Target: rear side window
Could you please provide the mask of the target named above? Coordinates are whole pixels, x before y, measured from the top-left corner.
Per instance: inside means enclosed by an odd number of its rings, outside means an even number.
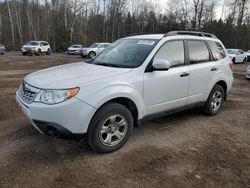
[[[184,45],[183,41],[170,41],[163,45],[157,53],[154,59],[163,59],[169,61],[170,65],[170,67],[174,67],[183,66],[185,62],[184,59]]]
[[[220,60],[226,57],[226,54],[222,46],[219,42],[209,41],[208,42],[208,43],[212,52],[214,59],[214,60],[218,61],[216,60]]]
[[[206,62],[210,61],[210,58],[208,49],[204,41],[187,41],[188,46],[189,50],[189,56],[190,64],[194,64]]]

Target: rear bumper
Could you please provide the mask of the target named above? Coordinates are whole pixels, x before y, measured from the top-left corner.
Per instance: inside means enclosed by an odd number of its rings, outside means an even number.
[[[48,105],[41,103],[34,102],[30,104],[24,103],[19,96],[16,92],[16,100],[18,105],[34,127],[40,132],[47,135],[61,137],[67,136],[65,137],[78,136],[87,133],[88,127],[91,120],[96,110],[96,109],[85,103],[76,98],[72,98],[68,100],[58,104],[52,105]]]

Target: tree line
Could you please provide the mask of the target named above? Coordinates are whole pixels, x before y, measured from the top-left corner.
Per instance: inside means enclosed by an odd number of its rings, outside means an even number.
[[[9,50],[18,50],[25,43],[31,40],[44,40],[48,41],[55,52],[63,52],[70,44],[77,43],[82,44],[86,46],[94,42],[112,42],[119,38],[135,33],[166,33],[173,30],[194,30],[210,32],[219,37],[227,47],[235,48],[250,49],[250,23],[249,4],[248,0],[222,0],[218,1],[212,0],[168,0],[164,4],[158,0],[6,0],[0,2],[0,43],[4,43]],[[221,16],[218,17],[218,10],[222,10]]]

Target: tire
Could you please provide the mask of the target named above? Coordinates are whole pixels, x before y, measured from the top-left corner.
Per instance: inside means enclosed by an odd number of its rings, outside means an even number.
[[[211,92],[210,93],[208,98],[204,106],[203,107],[203,111],[205,115],[211,116],[215,115],[219,113],[222,107],[223,103],[225,99],[225,93],[224,88],[220,85],[215,85]]]
[[[235,65],[236,62],[235,61],[235,58],[233,58],[232,61]]]
[[[96,152],[101,153],[109,153],[119,149],[128,141],[129,137],[133,130],[133,117],[130,111],[124,106],[120,104],[116,103],[107,103],[97,111],[91,121],[87,135],[89,144]]]
[[[41,56],[42,52],[41,53],[41,49],[37,49],[39,50],[36,52],[36,55]]]
[[[24,57],[25,56],[28,54],[25,52],[22,53]]]
[[[243,63],[243,64],[247,62],[247,59],[245,57],[242,63]]]
[[[94,59],[96,55],[96,53],[92,51],[89,53],[89,57],[92,59]]]
[[[46,53],[46,55],[49,55],[50,57],[51,53],[52,53],[50,48],[49,48]]]

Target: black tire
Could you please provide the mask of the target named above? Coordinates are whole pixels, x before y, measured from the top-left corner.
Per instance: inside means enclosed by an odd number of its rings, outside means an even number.
[[[247,62],[247,59],[245,57],[242,63],[243,63],[243,64]]]
[[[46,55],[49,55],[50,56],[52,52],[50,48],[49,48],[46,53]]]
[[[41,49],[38,49],[37,53],[36,51],[36,55],[41,56],[42,54]]]
[[[96,55],[96,53],[92,51],[91,51],[88,56],[92,59],[94,59]]]
[[[25,56],[28,54],[25,52],[22,53],[24,57]]]
[[[225,99],[225,93],[224,88],[220,85],[215,85],[210,93],[208,98],[204,106],[203,105],[203,110],[204,114],[209,115],[207,116],[211,116],[215,115],[219,113],[222,107],[223,103]],[[218,108],[218,109],[213,108],[213,103],[216,103],[213,100],[213,98],[215,94],[216,92],[217,94],[217,92],[221,94],[221,102]]]
[[[232,61],[235,65],[236,62],[235,61],[235,58],[233,58]]]
[[[96,151],[99,153],[109,153],[119,149],[128,141],[129,137],[133,130],[133,117],[130,111],[124,106],[120,104],[116,103],[107,103],[96,112],[90,123],[87,135],[88,137],[88,142],[91,147]],[[107,134],[106,140],[107,139],[109,132],[103,133],[101,134],[102,127],[106,124],[109,128],[110,124],[114,124],[111,120],[108,126],[107,123],[110,117],[114,117],[115,116],[119,116],[123,117],[126,123],[126,131],[121,139],[116,145],[108,146],[102,141],[103,135],[103,134]],[[110,140],[112,141],[113,135]]]

